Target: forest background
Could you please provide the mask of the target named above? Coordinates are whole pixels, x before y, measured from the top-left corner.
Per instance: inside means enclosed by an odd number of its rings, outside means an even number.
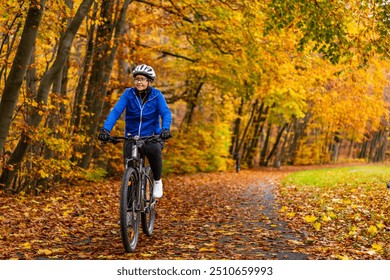
[[[234,168],[234,159],[239,157],[243,167],[320,164],[340,161],[385,162],[388,151],[390,78],[389,50],[390,6],[389,0],[351,1],[249,0],[227,1],[221,0],[151,1],[111,0],[3,0],[0,6],[0,145],[1,165],[0,188],[12,192],[31,191],[36,192],[54,185],[82,178],[92,180],[119,174],[122,168],[122,147],[99,144],[96,136],[106,116],[126,87],[132,87],[131,70],[140,63],[150,64],[157,73],[156,87],[163,92],[173,113],[172,137],[164,150],[164,173],[185,173],[221,171]],[[120,120],[112,134],[123,134],[124,121]]]

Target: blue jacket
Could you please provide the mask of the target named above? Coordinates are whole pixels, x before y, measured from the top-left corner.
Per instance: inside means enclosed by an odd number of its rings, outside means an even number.
[[[151,87],[151,91],[146,102],[142,105],[142,101],[135,91],[135,88],[127,88],[109,114],[104,124],[103,128],[110,132],[125,109],[126,109],[125,119],[126,123],[126,136],[129,132],[133,136],[137,135],[142,136],[150,136],[154,134],[160,134],[163,129],[170,129],[172,118],[171,112],[162,93],[153,87]],[[160,116],[162,121],[160,123]]]

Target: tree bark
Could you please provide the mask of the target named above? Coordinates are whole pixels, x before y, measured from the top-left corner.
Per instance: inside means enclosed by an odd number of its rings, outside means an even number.
[[[268,163],[274,155],[280,142],[281,136],[282,138],[283,133],[288,126],[287,122],[280,130],[277,135],[275,142],[271,151],[266,160],[264,164],[265,167],[266,165],[267,167]]]
[[[241,125],[241,121],[244,104],[244,98],[241,98],[241,102],[239,107],[237,111],[237,114],[238,116],[235,121],[234,124],[233,134],[231,140],[231,145],[229,151],[231,155],[235,156],[239,152],[238,148],[240,129]]]
[[[270,124],[268,124],[268,127],[265,140],[263,146],[260,156],[260,165],[262,166],[266,166],[266,156],[268,148],[270,135],[271,135],[271,131],[272,125]]]
[[[258,114],[256,118],[253,123],[254,126],[253,130],[253,134],[251,138],[250,140],[249,138],[249,144],[247,147],[246,155],[245,156],[245,160],[243,157],[243,161],[246,161],[248,166],[251,167],[253,166],[256,149],[259,142],[259,139],[264,126],[266,120],[266,116],[268,112],[268,107],[264,108],[264,104],[265,103],[261,102],[260,106],[257,111],[258,111]]]
[[[202,81],[198,86],[197,89],[193,95],[191,93],[187,104],[187,108],[186,113],[184,117],[183,122],[184,124],[187,129],[192,122],[192,119],[194,111],[197,105],[197,100],[200,92],[204,84]]]
[[[21,87],[27,70],[27,66],[30,61],[33,52],[38,30],[42,17],[46,0],[31,0],[30,6],[27,15],[20,42],[10,72],[6,81],[3,94],[0,103],[0,155],[2,155],[6,139],[7,138],[12,121],[13,114],[17,103]]]
[[[61,40],[56,58],[53,64],[47,72],[43,76],[38,91],[36,99],[35,99],[40,108],[34,108],[31,119],[29,121],[28,125],[35,128],[38,127],[43,117],[39,112],[41,108],[47,104],[50,88],[57,76],[61,71],[69,55],[71,46],[74,38],[81,24],[94,0],[84,0],[79,7],[77,12],[66,31],[63,38]],[[24,133],[7,164],[8,168],[4,169],[0,179],[0,184],[2,184],[2,188],[8,188],[14,177],[27,151],[31,144],[30,137],[28,134]]]
[[[80,129],[81,121],[82,108],[85,95],[85,89],[90,69],[91,69],[91,63],[94,51],[94,38],[96,26],[97,3],[95,3],[91,20],[94,23],[92,23],[88,32],[88,39],[86,49],[86,54],[84,59],[82,72],[80,74],[79,79],[76,90],[75,95],[73,106],[73,111],[71,121],[71,125],[74,125],[73,132],[77,132]]]

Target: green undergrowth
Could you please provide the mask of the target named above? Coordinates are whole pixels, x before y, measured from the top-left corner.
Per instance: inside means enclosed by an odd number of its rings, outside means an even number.
[[[354,186],[358,186],[376,184],[384,184],[388,181],[390,181],[390,166],[367,165],[365,166],[358,166],[334,168],[328,168],[312,170],[308,170],[294,173],[286,177],[283,182],[284,185],[309,186],[324,187],[332,187],[343,185]]]

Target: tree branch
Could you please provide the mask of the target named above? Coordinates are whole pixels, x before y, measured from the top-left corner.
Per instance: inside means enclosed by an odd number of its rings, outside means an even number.
[[[163,55],[164,56],[168,55],[179,58],[190,61],[190,62],[194,62],[194,63],[198,61],[197,59],[193,59],[182,55],[173,53],[168,51],[160,50],[159,50]],[[149,46],[144,44],[138,44],[139,46],[147,48],[153,48]]]
[[[149,6],[156,7],[160,8],[169,13],[180,17],[185,21],[192,23],[194,22],[188,17],[184,15],[161,5],[158,5],[154,3],[148,1],[142,0],[135,0],[135,2],[137,2],[149,5]],[[178,10],[178,8],[170,1],[169,1],[176,10]]]

